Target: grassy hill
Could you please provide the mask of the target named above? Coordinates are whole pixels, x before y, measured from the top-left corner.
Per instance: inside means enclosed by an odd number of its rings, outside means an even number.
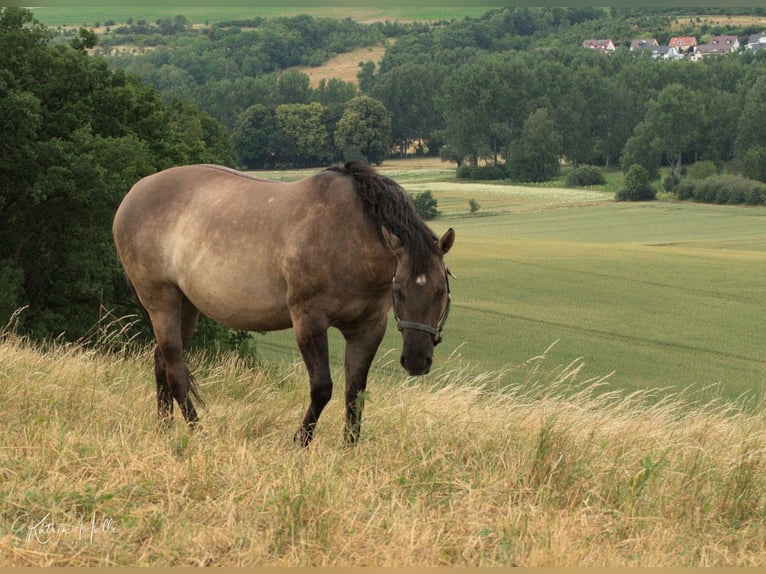
[[[301,364],[269,364],[253,370],[232,356],[191,358],[206,402],[202,430],[190,437],[180,423],[165,433],[158,432],[154,415],[154,387],[149,349],[107,355],[74,345],[36,346],[5,332],[0,343],[0,529],[0,564],[47,566],[126,565],[276,565],[329,566],[392,565],[571,566],[765,566],[766,419],[762,410],[750,416],[723,402],[692,406],[676,395],[658,403],[651,392],[597,394],[600,381],[585,379],[577,363],[545,375],[543,356],[514,371],[469,374],[458,361],[447,361],[428,379],[415,380],[377,370],[373,372],[362,442],[354,449],[343,446],[341,435],[342,405],[336,394],[319,424],[317,439],[307,451],[292,445],[291,436],[307,403],[308,387]]]

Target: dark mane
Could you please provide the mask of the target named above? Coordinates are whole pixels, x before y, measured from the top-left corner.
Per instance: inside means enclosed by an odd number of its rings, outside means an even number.
[[[436,253],[438,239],[433,232],[418,215],[410,199],[399,184],[389,178],[378,173],[368,164],[358,161],[350,161],[343,164],[336,164],[324,170],[337,172],[352,176],[356,190],[362,201],[366,215],[375,226],[381,242],[385,242],[382,230],[383,226],[400,239],[410,258],[414,275],[419,275],[427,271],[430,261],[430,256]]]

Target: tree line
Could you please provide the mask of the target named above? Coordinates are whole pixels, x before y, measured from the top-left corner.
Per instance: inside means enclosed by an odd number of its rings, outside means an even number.
[[[752,121],[762,107],[766,53],[748,53],[707,59],[702,62],[657,60],[626,50],[632,38],[688,34],[737,33],[744,37],[758,28],[713,26],[698,18],[679,28],[678,17],[691,12],[679,9],[523,8],[490,9],[483,17],[435,24],[361,24],[346,20],[300,17],[220,23],[207,29],[163,37],[163,44],[142,55],[108,55],[110,65],[140,75],[163,93],[191,101],[230,130],[238,165],[247,168],[318,165],[356,153],[378,162],[388,154],[427,153],[471,167],[486,163],[506,168],[499,174],[525,182],[555,177],[562,158],[574,165],[623,166],[642,164],[654,179],[663,165],[679,168],[694,160],[707,159],[722,167],[731,163],[748,176],[762,178],[762,122]],[[308,76],[292,67],[322,62],[328,55],[385,41],[389,44],[382,62],[359,62],[358,85],[333,79],[312,88]],[[584,37],[611,37],[622,49],[609,56],[580,48]],[[362,106],[378,119],[365,122]]]

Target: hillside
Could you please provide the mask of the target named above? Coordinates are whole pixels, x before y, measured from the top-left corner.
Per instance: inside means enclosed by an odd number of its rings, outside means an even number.
[[[107,355],[74,345],[36,346],[6,333],[0,343],[0,419],[4,428],[0,444],[0,564],[11,566],[171,565],[388,566],[426,565],[517,566],[766,566],[764,524],[766,481],[766,420],[762,409],[755,415],[738,414],[727,404],[690,405],[677,396],[650,406],[652,393],[592,395],[603,380],[582,380],[578,362],[549,371],[542,355],[519,369],[467,377],[458,362],[448,362],[425,380],[373,372],[362,442],[352,450],[341,444],[341,401],[334,399],[320,422],[317,439],[307,451],[296,448],[290,438],[305,403],[308,391],[302,365],[268,364],[251,370],[231,356],[193,357],[193,367],[208,405],[201,432],[189,436],[180,424],[165,434],[157,434],[149,349]],[[119,332],[103,334],[111,344],[119,343]]]

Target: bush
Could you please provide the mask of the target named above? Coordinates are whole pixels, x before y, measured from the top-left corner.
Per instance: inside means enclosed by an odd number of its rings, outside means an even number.
[[[583,165],[573,170],[567,175],[565,183],[568,187],[582,187],[594,185],[602,185],[607,183],[602,171],[598,168],[593,166]]]
[[[705,160],[693,163],[686,168],[688,179],[701,180],[718,174],[718,169],[713,161]]]
[[[458,169],[456,174],[459,179],[482,180],[500,180],[508,178],[508,174],[504,165],[496,165],[474,166],[463,165]]]
[[[431,220],[436,219],[439,215],[437,208],[438,202],[432,195],[431,191],[427,190],[418,194],[413,197],[413,203],[417,213],[424,220]]]
[[[656,190],[649,184],[649,172],[642,165],[636,164],[632,164],[625,175],[625,187],[619,190],[616,195],[617,201],[636,201],[653,200],[656,196]]]
[[[737,204],[760,205],[766,201],[766,184],[738,175],[726,174],[709,177],[697,182],[693,187],[693,200],[703,203],[728,204]]]
[[[676,187],[674,191],[678,199],[685,200],[694,198],[695,188],[695,182],[691,181],[687,179],[683,179]]]

